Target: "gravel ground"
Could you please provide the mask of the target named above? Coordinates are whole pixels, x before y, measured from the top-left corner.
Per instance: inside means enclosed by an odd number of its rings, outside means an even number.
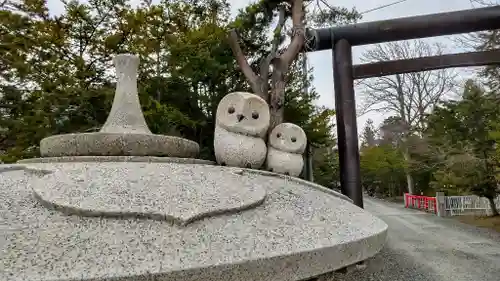
[[[470,226],[448,218],[441,218],[415,210],[404,209],[401,204],[392,203],[370,198],[365,198],[365,208],[385,221],[389,226],[388,240],[384,249],[376,256],[369,261],[365,270],[344,274],[336,273],[331,280],[340,281],[469,281],[500,281],[500,235],[495,232]]]

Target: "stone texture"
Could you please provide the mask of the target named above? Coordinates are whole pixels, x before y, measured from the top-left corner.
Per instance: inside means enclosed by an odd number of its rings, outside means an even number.
[[[52,173],[40,178],[35,178],[27,184],[34,192],[36,197],[46,206],[54,208],[68,214],[75,214],[83,216],[126,217],[140,217],[170,221],[181,225],[185,225],[195,220],[219,214],[238,211],[254,207],[262,203],[266,196],[266,191],[260,185],[256,185],[252,177],[238,173],[233,169],[222,170],[217,167],[211,167],[200,165],[181,165],[170,163],[69,163],[56,169]],[[233,184],[238,181],[238,185]]]
[[[177,280],[190,281],[201,280],[262,281],[301,280],[335,270],[368,258],[377,253],[385,242],[387,225],[379,219],[352,204],[336,193],[298,179],[266,172],[242,169],[238,172],[252,179],[255,185],[266,189],[267,197],[264,203],[252,209],[231,214],[224,214],[199,220],[182,227],[167,222],[143,219],[119,219],[70,216],[43,207],[32,197],[32,191],[26,184],[34,176],[33,169],[58,170],[69,163],[39,163],[26,165],[31,170],[25,171],[3,170],[0,174],[0,208],[1,212],[0,243],[2,250],[0,280],[10,281],[73,280],[141,281],[150,280]],[[199,166],[207,168],[206,175],[230,168],[216,166]],[[241,185],[241,181],[228,178],[224,184]],[[178,169],[185,169],[189,164],[178,165]],[[164,164],[147,164],[143,165],[168,165]]]
[[[0,164],[0,173],[3,172],[12,171],[21,170],[25,170],[26,168],[26,166],[17,164]]]
[[[263,139],[269,126],[270,117],[269,108],[266,102],[261,98],[254,94],[241,92],[235,92],[227,95],[221,100],[218,106],[216,116],[216,126],[214,136],[214,149],[216,160],[219,164],[238,167],[260,168],[264,163],[266,156],[267,148]]]
[[[307,140],[306,135],[302,128],[292,123],[283,123],[276,126],[271,132],[269,136],[269,146],[267,152],[266,168],[271,171],[279,173],[288,174],[292,176],[299,176],[303,169],[304,161],[302,155],[303,154],[307,144]]]
[[[256,170],[242,169],[242,171],[248,172],[253,174],[266,176],[269,177],[273,177],[285,180],[287,183],[291,182],[310,187],[311,188],[316,189],[324,193],[343,199],[351,203],[353,203],[352,199],[338,192],[331,189],[326,188],[318,184],[298,178],[272,172],[260,170]]]
[[[270,117],[269,107],[266,101],[254,94],[245,92],[234,92],[228,94],[219,102],[216,113],[216,125],[224,128],[228,131],[244,135],[264,138],[269,127]]]
[[[113,60],[116,70],[117,82],[116,91],[112,107],[108,117],[100,132],[105,133],[111,133],[152,134],[144,118],[137,91],[137,81],[139,62],[139,57],[127,54],[118,54]]]
[[[247,167],[257,169],[263,165],[266,159],[267,149],[266,145],[263,139],[256,137],[252,137],[227,131],[223,128],[216,126],[214,134],[214,150],[217,163],[224,165],[236,167]]]
[[[278,173],[285,174],[292,176],[298,177],[301,173],[304,165],[303,156],[300,154],[291,153],[278,150],[272,147],[268,148],[266,163],[266,168],[270,171]]]
[[[44,139],[40,142],[40,154],[45,157],[76,156],[97,155],[101,156],[116,155],[153,156],[186,157],[186,158],[195,157],[199,154],[199,144],[179,137],[156,135],[152,134],[145,121],[139,101],[137,89],[137,75],[139,60],[137,56],[126,54],[119,54],[114,59],[117,77],[117,85],[113,104],[107,120],[99,132],[79,134],[68,134],[52,136]]]
[[[269,145],[274,148],[278,150],[291,153],[302,154],[304,153],[307,143],[307,138],[305,133],[302,128],[294,124],[290,123],[281,123],[274,128],[271,132],[269,136]]]
[[[213,161],[191,158],[162,157],[146,156],[64,156],[60,157],[53,157],[37,158],[23,159],[16,162],[20,164],[39,163],[46,163],[69,162],[136,162],[159,163],[167,163],[190,164],[199,164],[210,165],[215,164]]]
[[[195,142],[178,137],[148,134],[140,134],[108,133],[96,132],[94,133],[85,133],[58,135],[45,138],[40,143],[40,152],[43,157],[82,156],[87,156],[91,155],[98,156],[156,156],[179,157],[186,158],[193,157],[197,157],[199,153],[199,145]]]

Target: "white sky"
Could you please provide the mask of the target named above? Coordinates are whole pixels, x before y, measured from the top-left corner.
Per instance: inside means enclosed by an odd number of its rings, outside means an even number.
[[[421,15],[433,13],[446,12],[473,8],[470,0],[408,0],[402,3],[365,14],[360,22],[382,20],[401,17]],[[309,62],[310,66],[314,67],[314,86],[320,94],[319,105],[323,105],[334,108],[332,60],[332,56],[331,51],[323,51],[309,54]],[[325,0],[332,5],[350,8],[356,7],[358,11],[362,12],[374,8],[395,2],[394,0]],[[373,119],[377,127],[387,116],[376,113],[369,113],[358,118],[358,132],[360,132],[368,118]],[[446,37],[437,37],[429,40],[436,40],[448,45],[448,53],[455,53],[464,51],[453,47],[455,46],[450,42],[450,36]],[[47,0],[51,13],[57,14],[62,11],[62,5],[60,0]],[[231,0],[234,15],[238,8],[242,8],[256,0]],[[363,46],[353,48],[353,57],[354,63],[359,63],[361,54],[371,46]],[[361,90],[357,94],[359,104],[362,97]],[[139,0],[132,0],[132,2],[139,2]],[[464,72],[464,76],[469,74]]]

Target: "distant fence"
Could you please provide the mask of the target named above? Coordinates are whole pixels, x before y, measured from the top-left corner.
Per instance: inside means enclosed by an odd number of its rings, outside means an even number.
[[[445,196],[445,211],[447,216],[472,215],[487,215],[491,214],[491,209],[489,200],[486,198],[473,195],[466,196]],[[495,202],[498,209],[500,206],[500,197],[497,197]]]
[[[428,212],[434,213],[440,216],[449,216],[472,215],[489,215],[492,213],[489,202],[487,198],[479,197],[474,195],[460,196],[445,196],[439,191],[435,197],[417,195],[411,195],[407,193],[404,196],[405,208],[410,208],[422,210]],[[500,209],[500,196],[495,199],[496,207]]]
[[[411,208],[423,210],[428,212],[437,213],[438,209],[437,208],[436,197],[432,197],[415,195],[411,195],[407,193],[406,192],[404,200],[406,209],[407,208]]]

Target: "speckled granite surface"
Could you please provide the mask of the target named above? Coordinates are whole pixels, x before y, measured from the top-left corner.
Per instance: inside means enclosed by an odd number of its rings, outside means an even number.
[[[64,156],[60,157],[51,157],[37,158],[23,159],[16,162],[21,164],[34,163],[46,163],[69,162],[139,162],[162,163],[175,163],[198,164],[215,164],[215,162],[200,159],[190,158],[162,157],[148,156]]]
[[[58,165],[54,172],[43,177],[34,179],[28,182],[28,188],[32,189],[37,199],[41,201],[45,206],[57,209],[65,213],[85,216],[124,217],[142,217],[152,219],[169,221],[180,225],[184,225],[199,219],[223,213],[234,212],[250,208],[262,204],[266,196],[266,191],[264,187],[255,183],[254,177],[241,173],[241,169],[228,168],[224,169],[215,166],[193,165],[181,165],[173,163],[69,163],[65,165]]]
[[[55,135],[42,139],[40,143],[40,152],[43,157],[78,156],[86,156],[90,155],[103,156],[159,156],[193,158],[197,157],[199,153],[199,145],[195,142],[185,139],[177,137],[151,134],[125,133],[92,132],[94,133],[84,133]]]
[[[33,193],[27,184],[31,177],[39,177],[30,171],[0,168],[0,245],[0,281],[77,280],[125,280],[129,281],[158,280],[183,280],[187,281],[204,280],[232,281],[271,280],[300,280],[334,270],[367,258],[377,253],[385,242],[387,225],[379,219],[338,196],[284,177],[277,177],[267,173],[249,174],[256,184],[265,189],[267,196],[264,203],[254,208],[234,214],[225,214],[196,221],[182,227],[168,222],[142,219],[93,218],[67,215],[44,207],[33,197]],[[46,169],[68,164],[41,164],[26,165]],[[232,182],[229,177],[226,184],[243,185],[240,181]],[[210,168],[227,169],[223,167],[205,166]]]

